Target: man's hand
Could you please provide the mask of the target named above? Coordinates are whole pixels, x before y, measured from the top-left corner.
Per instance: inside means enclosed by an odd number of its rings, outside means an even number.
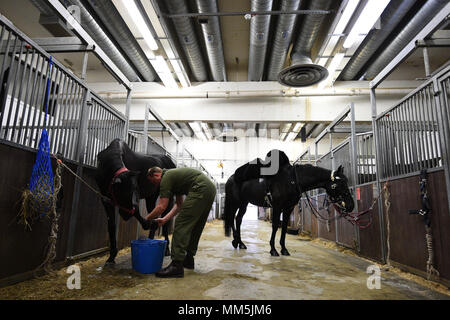
[[[158,223],[159,228],[160,227],[163,226],[167,221],[165,218],[158,218],[154,220]]]

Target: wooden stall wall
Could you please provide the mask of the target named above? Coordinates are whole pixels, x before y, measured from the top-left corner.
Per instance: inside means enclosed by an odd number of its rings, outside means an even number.
[[[419,186],[420,176],[413,176],[405,178],[396,179],[389,182],[390,201],[390,208],[388,212],[384,211],[386,224],[389,223],[389,234],[387,235],[390,246],[389,258],[392,263],[396,263],[404,267],[408,270],[422,275],[426,275],[426,262],[428,259],[428,255],[425,237],[425,227],[423,219],[420,215],[410,215],[407,210],[417,209],[421,209],[421,200]],[[445,184],[444,170],[428,173],[428,194],[431,206],[431,223],[434,251],[435,268],[439,271],[441,280],[447,284],[450,284],[450,232],[448,232],[450,225],[450,215],[447,198],[448,196]]]
[[[382,240],[381,235],[378,202],[377,200],[372,210],[362,217],[365,221],[371,219],[371,224],[366,228],[359,229],[359,243],[360,249],[359,254],[365,257],[381,262],[383,261],[382,252]],[[358,200],[358,207],[360,211],[366,210],[372,205],[374,197],[374,191],[375,183],[369,184],[358,187],[359,189],[360,199]]]
[[[0,143],[0,193],[0,256],[2,257],[0,265],[0,286],[23,280],[32,276],[32,271],[42,263],[46,253],[46,247],[50,230],[50,221],[46,216],[34,224],[31,231],[25,229],[23,225],[18,224],[16,218],[20,210],[21,192],[28,187],[29,182],[36,157],[36,151]],[[80,254],[109,246],[107,230],[106,214],[99,199],[92,191],[82,184],[80,190],[80,199],[76,226],[75,230],[74,255]],[[68,237],[70,226],[70,217],[72,213],[72,202],[75,179],[69,171],[63,168],[62,181],[62,188],[60,192],[60,199],[58,227],[58,237],[56,245],[57,255],[54,263],[65,262]],[[129,246],[131,240],[136,239],[136,223],[134,218],[126,222],[120,221],[120,225],[118,242],[119,248]],[[85,167],[83,171],[83,177],[91,186],[96,187],[93,168]],[[54,159],[52,159],[53,172],[57,167]],[[73,170],[77,170],[74,164],[66,163]]]

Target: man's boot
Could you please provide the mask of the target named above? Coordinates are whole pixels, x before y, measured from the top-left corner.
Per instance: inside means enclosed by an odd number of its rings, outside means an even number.
[[[172,261],[169,266],[166,267],[155,273],[155,276],[165,278],[179,278],[184,277],[184,272],[183,263],[180,261]]]
[[[187,253],[185,257],[185,259],[183,263],[184,268],[190,269],[194,269],[194,257],[189,253]]]

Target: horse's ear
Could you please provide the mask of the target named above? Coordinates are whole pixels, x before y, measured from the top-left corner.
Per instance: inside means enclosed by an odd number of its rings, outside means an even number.
[[[341,164],[336,171],[337,174],[342,175],[343,173],[344,168],[343,167]]]

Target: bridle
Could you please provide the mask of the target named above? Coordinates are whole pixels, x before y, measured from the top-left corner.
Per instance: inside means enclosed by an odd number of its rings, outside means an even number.
[[[130,171],[125,167],[121,167],[123,168],[118,169],[114,174],[109,185],[109,191],[112,197],[112,200],[110,201],[112,205],[117,207],[123,211],[131,215],[134,215],[135,211],[135,207],[131,208],[133,209],[126,208],[120,205],[119,204],[116,197],[114,193],[113,186],[114,181],[120,174]]]

